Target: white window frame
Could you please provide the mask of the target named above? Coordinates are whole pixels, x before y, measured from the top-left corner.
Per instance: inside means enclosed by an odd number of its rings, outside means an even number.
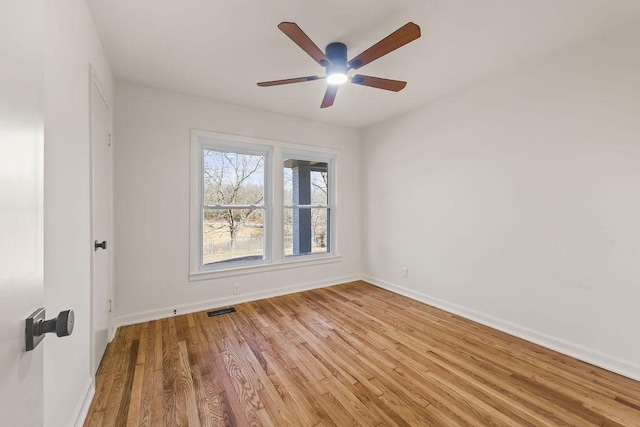
[[[227,134],[195,129],[191,129],[190,190],[190,206],[189,281],[196,281],[259,273],[267,271],[295,268],[341,261],[338,232],[340,217],[336,211],[339,151],[327,148]],[[264,243],[264,259],[257,261],[236,261],[206,266],[202,266],[202,222],[200,217],[202,213],[203,168],[201,152],[203,148],[247,154],[259,154],[265,156]],[[329,206],[331,218],[331,243],[330,252],[306,254],[293,256],[284,256],[283,179],[285,155],[303,160],[327,161],[329,168],[329,189],[330,195]]]
[[[284,241],[284,233],[282,233],[281,240],[281,255],[284,262],[294,262],[299,260],[308,259],[320,258],[333,256],[336,252],[336,243],[334,239],[336,227],[336,198],[335,194],[336,187],[335,183],[336,177],[335,168],[336,158],[335,154],[290,149],[283,149],[281,160],[279,166],[284,176],[284,160],[291,159],[306,161],[315,161],[327,163],[328,173],[328,198],[326,206],[306,205],[308,206],[299,205],[298,207],[312,208],[316,207],[327,208],[329,215],[329,229],[330,247],[328,252],[300,254],[294,255],[285,255],[284,250],[285,246]],[[293,208],[295,205],[285,205],[282,199],[281,210],[281,214],[282,220],[280,224],[281,230],[284,230],[284,210],[288,208]],[[280,191],[284,192],[284,182]]]
[[[272,163],[272,151],[270,147],[263,145],[252,144],[246,141],[237,140],[227,137],[221,138],[214,135],[192,135],[192,173],[191,186],[192,190],[191,205],[191,272],[199,272],[198,273],[266,264],[270,263],[272,250],[270,231],[272,227],[268,226],[272,221],[271,216],[272,209],[270,205],[272,199],[271,194],[273,183],[271,167]],[[242,260],[206,265],[202,264],[203,256],[202,233],[202,213],[204,208],[202,193],[204,185],[203,180],[203,159],[202,152],[206,149],[223,152],[253,155],[259,155],[264,157],[264,189],[263,212],[264,229],[263,242],[263,259],[248,261]],[[197,248],[193,247],[193,243],[197,243]],[[194,171],[198,176],[193,176]]]

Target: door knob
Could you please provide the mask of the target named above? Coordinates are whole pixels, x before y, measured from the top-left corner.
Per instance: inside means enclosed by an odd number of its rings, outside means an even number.
[[[26,319],[25,340],[26,338],[26,351],[33,350],[44,338],[45,334],[55,332],[58,337],[70,336],[73,331],[74,327],[74,312],[70,310],[61,311],[57,317],[49,320],[45,320],[45,308],[40,308]]]
[[[105,241],[100,242],[96,240],[94,242],[94,249],[96,252],[99,248],[106,249],[107,247],[107,242]]]

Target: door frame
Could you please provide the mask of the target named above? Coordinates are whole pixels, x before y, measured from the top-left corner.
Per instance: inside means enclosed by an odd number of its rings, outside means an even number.
[[[90,370],[90,375],[93,379],[99,367],[100,360],[96,360],[95,347],[95,332],[93,311],[94,295],[94,244],[93,240],[94,232],[94,192],[93,187],[94,181],[93,158],[93,111],[94,91],[94,86],[109,109],[109,122],[110,134],[113,135],[113,110],[110,102],[105,94],[104,86],[94,66],[90,63],[89,68],[89,133],[90,139],[89,150],[90,154],[89,158],[90,198],[90,238],[89,247],[91,252],[90,261]],[[113,225],[113,151],[111,151],[111,160],[109,166],[109,234],[108,238],[109,250],[109,280],[108,278],[110,308],[108,342],[111,342],[115,334],[114,322],[113,289],[113,263],[114,259],[113,252],[113,238],[114,234]],[[113,137],[111,137],[111,147],[113,147]]]

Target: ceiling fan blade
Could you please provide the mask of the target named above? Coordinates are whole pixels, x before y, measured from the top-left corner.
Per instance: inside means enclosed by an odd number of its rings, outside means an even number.
[[[278,25],[278,28],[310,56],[319,64],[322,66],[327,66],[330,62],[328,58],[314,43],[300,28],[297,24],[290,22],[283,22]]]
[[[328,85],[321,106],[321,108],[326,108],[332,106],[334,102],[337,92],[339,85]]]
[[[411,21],[391,34],[369,48],[357,56],[350,60],[348,64],[350,69],[357,69],[403,46],[420,37],[421,36],[420,27]]]
[[[352,83],[376,88],[381,89],[397,92],[401,90],[406,86],[407,82],[388,79],[357,74],[352,77],[351,81]]]
[[[317,80],[326,78],[325,77],[313,76],[305,76],[307,77],[302,77],[286,79],[272,81],[260,82],[256,84],[261,87],[265,87],[288,84],[304,82]]]

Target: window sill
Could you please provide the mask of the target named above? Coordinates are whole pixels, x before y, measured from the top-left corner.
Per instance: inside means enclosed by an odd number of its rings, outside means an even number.
[[[340,262],[342,257],[339,255],[316,255],[300,259],[293,257],[289,257],[282,259],[278,264],[264,264],[243,266],[216,270],[193,272],[189,274],[189,282],[200,281],[230,277],[264,273],[274,271],[320,265]]]

